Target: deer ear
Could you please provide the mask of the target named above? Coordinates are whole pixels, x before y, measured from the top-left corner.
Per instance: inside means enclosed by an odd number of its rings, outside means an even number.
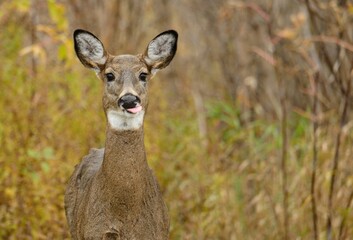
[[[174,30],[170,30],[161,33],[152,40],[148,45],[143,56],[144,60],[147,65],[151,67],[151,71],[153,74],[160,69],[164,68],[169,65],[173,58],[176,52],[177,48],[178,33]]]
[[[84,66],[92,69],[96,71],[96,72],[100,72],[102,67],[107,62],[108,55],[101,42],[96,36],[89,32],[81,29],[77,29],[74,33],[74,43],[75,51],[77,56]]]

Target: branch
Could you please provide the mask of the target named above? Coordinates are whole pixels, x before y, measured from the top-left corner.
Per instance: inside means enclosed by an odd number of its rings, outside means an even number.
[[[283,90],[281,102],[282,115],[281,124],[282,146],[281,166],[282,176],[282,187],[283,197],[284,219],[284,240],[288,240],[289,238],[289,225],[288,204],[288,196],[289,198],[287,183],[288,176],[287,169],[287,155],[288,151],[287,122],[287,117],[286,90],[284,86],[282,86]],[[279,81],[283,82],[283,79]]]
[[[272,55],[257,47],[252,47],[251,50],[266,61],[267,62],[271,64],[272,66],[276,65],[276,61]]]
[[[227,4],[231,7],[236,8],[248,8],[253,11],[257,13],[266,23],[270,22],[270,15],[257,4],[255,3],[246,3],[239,1],[231,1]]]
[[[346,224],[347,216],[349,216],[349,214],[345,214],[342,220],[341,221],[339,231],[339,235],[338,240],[344,239],[343,238],[344,231],[343,231]],[[347,212],[350,208],[353,201],[353,190],[352,190],[349,196],[348,201],[346,207]]]
[[[330,43],[335,44],[351,52],[353,52],[353,45],[346,41],[340,39],[336,37],[332,36],[318,35],[319,36],[314,36],[310,38],[309,37],[309,41],[315,42],[319,42]]]
[[[312,113],[314,117],[312,120],[313,132],[313,141],[312,148],[313,156],[312,163],[311,184],[311,190],[310,192],[311,196],[312,214],[312,218],[314,233],[314,240],[318,240],[318,223],[317,210],[315,190],[316,185],[316,181],[317,159],[317,131],[318,127],[317,114],[317,110],[318,100],[317,96],[318,80],[319,76],[318,72],[316,72],[313,81],[314,81],[313,86],[313,102]]]
[[[281,64],[277,64],[276,70],[280,92],[279,91],[280,96],[281,108],[281,120],[280,118],[281,130],[282,143],[281,152],[281,166],[280,166],[282,174],[282,183],[283,205],[283,226],[284,230],[283,235],[284,233],[283,240],[289,240],[289,224],[288,201],[289,197],[288,188],[288,173],[287,169],[288,147],[288,128],[287,123],[288,125],[287,116],[287,95],[286,86],[283,78],[284,74],[280,69],[284,66],[277,66]]]
[[[351,74],[351,79],[349,79],[345,96],[343,109],[340,120],[340,127],[336,137],[335,151],[334,156],[332,160],[333,164],[332,165],[332,173],[330,183],[330,187],[328,199],[328,215],[326,228],[327,240],[331,240],[332,238],[332,230],[333,200],[333,196],[336,177],[339,161],[339,153],[340,149],[341,141],[342,130],[346,121],[348,111],[350,94],[353,71],[352,69]]]

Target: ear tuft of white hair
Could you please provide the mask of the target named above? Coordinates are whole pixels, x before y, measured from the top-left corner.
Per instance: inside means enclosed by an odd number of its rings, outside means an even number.
[[[149,43],[144,55],[145,62],[153,68],[151,69],[161,69],[165,67],[170,63],[174,56],[176,52],[177,48],[178,33],[174,30],[170,30],[161,33],[157,36]]]
[[[98,65],[104,65],[107,59],[107,54],[102,43],[101,42],[96,36],[89,32],[84,30],[79,29],[74,32],[74,38],[75,50],[78,57],[83,64],[87,67],[92,68],[96,70],[98,67]]]

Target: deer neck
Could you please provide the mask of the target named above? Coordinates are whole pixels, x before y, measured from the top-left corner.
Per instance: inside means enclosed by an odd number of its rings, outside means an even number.
[[[143,199],[145,194],[149,169],[146,159],[145,154],[143,131],[142,127],[137,130],[118,131],[113,129],[108,126],[106,138],[105,152],[101,170],[98,179],[102,182],[100,183],[102,196],[109,204],[111,211],[119,212],[119,216],[123,217],[129,215],[136,214],[140,211],[140,207],[143,203]]]

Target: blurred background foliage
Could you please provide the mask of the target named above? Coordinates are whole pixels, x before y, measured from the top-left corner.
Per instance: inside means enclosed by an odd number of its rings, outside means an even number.
[[[105,121],[101,105],[101,85],[92,72],[83,68],[74,55],[71,32],[77,28],[87,29],[100,37],[109,51],[115,54],[142,52],[150,40],[160,32],[172,28],[179,32],[179,44],[177,56],[169,68],[159,73],[150,86],[150,106],[145,125],[146,145],[149,162],[160,182],[171,216],[171,239],[353,239],[353,218],[352,111],[353,3],[347,0],[217,0],[137,0],[115,1],[85,0],[1,0],[0,5],[0,146],[0,239],[69,239],[63,205],[63,196],[66,183],[76,164],[91,148],[104,146]]]

